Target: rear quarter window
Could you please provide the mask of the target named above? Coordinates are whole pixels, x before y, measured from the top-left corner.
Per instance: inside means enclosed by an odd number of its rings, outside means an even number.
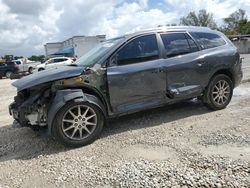
[[[225,45],[226,43],[224,39],[219,35],[214,33],[197,32],[191,32],[190,34],[194,37],[202,48],[202,49],[206,49],[213,48]]]

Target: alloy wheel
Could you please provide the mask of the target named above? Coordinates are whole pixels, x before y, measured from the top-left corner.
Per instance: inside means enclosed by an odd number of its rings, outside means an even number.
[[[226,103],[230,98],[231,89],[229,84],[228,82],[224,80],[221,80],[217,82],[214,86],[212,90],[212,98],[214,102],[218,105],[222,105]]]
[[[62,122],[62,130],[65,136],[72,140],[82,140],[86,138],[92,134],[96,128],[97,124],[97,115],[95,111],[90,106],[84,105],[77,105],[67,110],[63,117]]]

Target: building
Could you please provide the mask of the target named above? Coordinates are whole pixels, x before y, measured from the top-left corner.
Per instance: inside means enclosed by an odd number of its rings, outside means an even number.
[[[230,35],[232,36],[228,36],[228,37],[234,44],[238,49],[239,53],[244,54],[249,54],[250,52],[250,35]]]
[[[98,44],[106,40],[106,36],[104,35],[97,35],[95,36],[74,36],[62,42],[57,42],[47,43],[44,45],[45,49],[45,53],[46,57],[62,56],[75,57],[80,57],[83,55]]]

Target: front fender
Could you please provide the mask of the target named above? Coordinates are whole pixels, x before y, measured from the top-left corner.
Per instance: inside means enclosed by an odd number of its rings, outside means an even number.
[[[60,109],[68,102],[72,100],[73,100],[76,102],[83,102],[85,101],[91,103],[95,105],[100,109],[104,116],[105,118],[107,114],[106,109],[103,105],[101,101],[96,97],[92,95],[86,94],[80,89],[66,89],[64,90],[58,90],[54,99],[53,100],[53,101],[48,112],[48,131],[49,135],[51,135],[52,127],[54,118]]]

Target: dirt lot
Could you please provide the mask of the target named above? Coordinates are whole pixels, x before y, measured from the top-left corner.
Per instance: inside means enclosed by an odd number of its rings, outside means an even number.
[[[128,116],[112,121],[105,127],[100,139],[88,146],[76,149],[64,148],[51,139],[39,136],[28,128],[11,128],[12,119],[8,114],[7,107],[15,94],[15,89],[9,84],[13,81],[5,79],[0,81],[0,187],[104,187],[153,187],[228,187],[250,187],[250,83],[245,83],[235,89],[234,96],[229,106],[224,110],[212,112],[208,110],[199,102],[195,100]]]

